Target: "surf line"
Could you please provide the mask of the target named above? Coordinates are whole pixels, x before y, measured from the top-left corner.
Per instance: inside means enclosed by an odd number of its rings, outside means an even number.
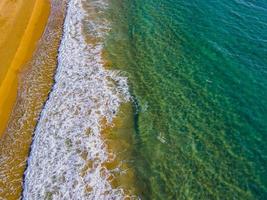
[[[107,22],[101,23],[93,18],[88,21],[85,20],[88,14],[84,8],[85,0],[69,0],[67,6],[67,12],[63,29],[63,35],[59,49],[57,70],[56,70],[53,87],[40,115],[35,131],[30,153],[27,163],[27,167],[24,176],[22,199],[43,199],[47,198],[64,199],[82,199],[93,198],[91,199],[115,198],[122,199],[124,195],[124,190],[117,188],[113,188],[109,182],[110,172],[102,165],[108,160],[108,155],[104,141],[101,138],[101,131],[102,127],[101,122],[104,118],[110,124],[118,111],[119,107],[122,103],[130,101],[130,97],[127,82],[127,78],[120,76],[120,72],[104,69],[103,62],[101,56],[103,48],[103,38],[99,40],[94,44],[86,43],[83,32],[83,24],[89,24],[94,33],[95,37],[104,37],[108,28]],[[108,3],[103,0],[92,2],[94,9],[107,9]]]
[[[47,98],[44,102],[42,106],[41,112],[38,117],[36,124],[33,131],[32,140],[29,148],[28,157],[29,158],[31,154],[32,150],[32,146],[34,142],[35,131],[36,131],[38,123],[40,122],[41,114],[50,98],[50,95],[53,91],[54,86],[56,82],[55,77],[56,76],[53,76],[52,85],[51,89],[48,94]],[[23,174],[22,185],[22,191],[20,197],[20,199],[23,199],[24,188],[25,182],[25,178],[26,178],[25,174],[28,167],[29,160],[27,159],[25,167],[25,170]],[[51,5],[51,13],[53,12],[56,12],[56,8],[55,9],[55,11],[53,11],[55,5],[55,8],[56,7],[56,3],[52,0],[50,1]],[[56,66],[55,75],[59,63],[58,60],[59,50],[59,48],[57,52]],[[67,0],[63,0],[65,5],[63,5],[67,7],[68,3]],[[63,19],[63,22],[65,22],[66,16],[66,11],[65,11]],[[63,29],[64,24],[62,24],[62,29],[63,35],[64,33],[64,27]],[[61,44],[62,42],[62,35],[60,41],[59,43]],[[50,17],[48,21],[52,20],[50,19]],[[66,8],[65,10],[67,10]]]

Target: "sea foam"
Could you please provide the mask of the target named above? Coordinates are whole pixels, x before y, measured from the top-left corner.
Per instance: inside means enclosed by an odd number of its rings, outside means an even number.
[[[119,188],[113,188],[108,180],[110,173],[102,164],[108,160],[108,153],[100,132],[102,127],[101,121],[105,118],[108,123],[111,123],[118,110],[121,103],[129,101],[130,97],[128,92],[127,79],[121,76],[118,72],[104,69],[101,57],[101,53],[103,49],[103,39],[93,44],[87,43],[84,36],[84,22],[88,25],[88,29],[91,33],[95,33],[95,37],[104,37],[108,29],[108,23],[104,21],[100,22],[92,20],[95,18],[89,18],[83,5],[87,1],[79,0],[69,0],[67,12],[64,27],[64,33],[59,50],[58,61],[58,67],[55,77],[55,83],[48,99],[45,105],[36,128],[30,155],[28,161],[28,166],[25,172],[25,176],[23,188],[23,200],[34,199],[38,200],[43,199],[124,199],[124,191]],[[104,9],[108,5],[103,1],[92,1],[94,7],[98,10]]]

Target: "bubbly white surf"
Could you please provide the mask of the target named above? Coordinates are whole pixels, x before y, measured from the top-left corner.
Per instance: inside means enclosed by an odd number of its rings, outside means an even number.
[[[124,199],[124,190],[117,188],[112,188],[108,180],[110,173],[102,164],[108,160],[108,155],[104,141],[101,138],[101,121],[105,118],[110,124],[117,112],[121,103],[129,100],[129,96],[127,83],[127,79],[120,76],[119,72],[104,69],[101,58],[101,53],[103,46],[101,40],[93,44],[87,43],[83,35],[84,28],[89,30],[92,36],[98,38],[104,36],[108,29],[108,24],[104,21],[100,22],[89,17],[84,8],[89,1],[83,0],[69,0],[67,13],[64,25],[64,33],[59,51],[58,68],[55,77],[55,84],[47,102],[41,114],[39,121],[37,125],[30,155],[24,181],[23,199],[27,200],[56,199]],[[90,1],[90,6],[98,12],[108,6],[104,1],[98,0],[96,1]]]

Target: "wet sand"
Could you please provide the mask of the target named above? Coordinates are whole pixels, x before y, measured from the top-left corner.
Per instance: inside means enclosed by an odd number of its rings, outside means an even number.
[[[16,1],[8,0],[2,0],[0,4],[0,76],[0,137],[4,131],[17,96],[18,80],[18,75],[27,61],[30,60],[38,42],[45,28],[49,14],[50,8],[49,0],[26,0],[28,1],[20,0]]]
[[[7,199],[11,200],[19,199],[22,189],[23,174],[26,166],[26,162],[29,152],[33,133],[40,113],[44,103],[47,99],[53,83],[53,78],[57,64],[57,53],[61,38],[66,5],[65,0],[59,1],[55,0],[51,0],[51,6],[49,18],[46,25],[40,15],[40,9],[36,9],[38,20],[34,20],[33,27],[40,26],[40,21],[44,22],[45,30],[41,38],[38,42],[37,48],[33,51],[38,39],[34,40],[35,44],[33,46],[32,52],[34,52],[32,58],[30,58],[32,53],[26,54],[30,56],[25,60],[26,64],[21,68],[19,67],[17,73],[13,74],[13,78],[16,82],[12,95],[15,93],[16,100],[11,104],[12,111],[9,118],[7,128],[0,139],[0,199]],[[16,2],[22,2],[30,6],[30,2],[36,2],[40,0],[21,1]],[[45,0],[39,1],[45,3],[45,8],[49,8],[49,1]],[[0,118],[4,117],[8,118],[7,114],[0,116]],[[2,7],[2,3],[0,3],[1,9]],[[40,31],[39,37],[42,33]]]

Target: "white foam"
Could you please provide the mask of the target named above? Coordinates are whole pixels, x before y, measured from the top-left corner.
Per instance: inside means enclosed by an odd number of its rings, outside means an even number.
[[[101,58],[102,43],[92,44],[86,44],[82,30],[84,21],[87,15],[86,11],[83,8],[83,0],[69,0],[68,8],[64,26],[64,33],[59,51],[58,66],[55,78],[55,84],[48,100],[41,114],[40,119],[36,128],[30,156],[28,160],[28,167],[25,173],[23,199],[29,200],[52,199],[124,199],[124,193],[122,189],[118,188],[113,189],[108,180],[110,172],[102,165],[108,158],[108,154],[104,143],[100,136],[101,126],[101,120],[105,117],[110,123],[116,114],[121,103],[129,100],[128,87],[126,78],[120,76],[118,72],[104,69]],[[94,31],[98,37],[103,37],[108,27],[103,28],[103,24],[97,24],[97,21],[91,21],[90,26],[95,28]],[[94,2],[96,6],[101,6],[102,9],[108,5],[99,0]],[[88,163],[92,163],[92,167],[86,167]]]

